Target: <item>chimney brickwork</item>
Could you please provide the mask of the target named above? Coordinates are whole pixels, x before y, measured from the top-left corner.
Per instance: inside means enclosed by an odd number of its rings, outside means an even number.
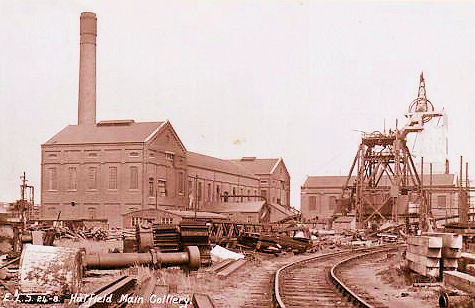
[[[79,92],[78,115],[78,125],[96,125],[96,48],[97,26],[97,19],[95,13],[87,12],[82,12],[80,18],[80,57],[79,80]]]

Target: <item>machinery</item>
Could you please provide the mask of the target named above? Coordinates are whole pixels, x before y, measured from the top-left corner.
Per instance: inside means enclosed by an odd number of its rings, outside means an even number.
[[[209,234],[208,226],[205,221],[193,220],[183,220],[179,225],[165,224],[156,224],[137,226],[136,231],[136,238],[138,251],[142,252],[151,249],[155,249],[161,252],[177,252],[185,250],[191,246],[197,246],[199,250],[201,258],[201,265],[206,266],[211,265]]]
[[[82,278],[83,271],[86,269],[111,269],[127,267],[138,265],[148,265],[157,267],[178,266],[182,266],[186,267],[190,270],[197,270],[200,266],[200,253],[198,247],[194,246],[187,246],[183,252],[160,252],[153,249],[147,252],[139,253],[113,253],[105,254],[85,255],[81,249],[27,244],[23,250],[20,263],[19,290],[19,294],[37,294],[49,297],[56,296],[63,298],[75,293],[81,292]]]
[[[364,133],[344,186],[339,210],[345,214],[351,211],[355,214],[360,227],[366,227],[370,221],[378,221],[383,222],[389,220],[397,222],[402,218],[417,217],[427,222],[429,213],[427,193],[423,185],[423,178],[418,172],[407,144],[407,134],[422,132],[425,124],[435,118],[442,117],[442,113],[436,112],[431,102],[427,98],[423,74],[421,74],[417,98],[411,103],[406,114],[407,124],[399,130],[396,123],[396,129],[382,132]],[[419,205],[417,209],[411,213],[408,209],[408,203]]]

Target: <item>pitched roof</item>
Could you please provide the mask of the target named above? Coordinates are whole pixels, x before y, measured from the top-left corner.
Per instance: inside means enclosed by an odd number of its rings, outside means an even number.
[[[287,216],[292,216],[297,214],[290,209],[278,204],[269,204],[269,205],[277,210],[283,214]]]
[[[247,177],[257,179],[254,174],[250,173],[247,169],[240,165],[232,161],[220,159],[214,157],[187,151],[187,165],[195,167],[205,169],[218,171],[235,175]]]
[[[305,188],[314,188],[337,187],[341,187],[346,183],[347,176],[308,176],[303,186]],[[440,185],[451,186],[455,184],[455,174],[432,174],[432,185]],[[390,184],[388,177],[386,175],[382,177],[380,186],[389,186]],[[429,185],[430,181],[430,174],[424,174],[423,178],[424,186]],[[351,176],[349,184],[352,184],[355,179],[355,176]]]
[[[68,125],[45,143],[46,145],[61,144],[106,143],[119,143],[123,142],[127,143],[136,142],[144,142],[149,136],[158,131],[161,126],[168,122],[135,122],[132,120],[118,121],[103,121],[93,126],[83,125]]]
[[[242,166],[254,174],[259,175],[267,174],[271,174],[274,169],[280,161],[282,159],[278,158],[262,159],[258,159],[254,157],[244,157],[240,159],[235,159],[229,160],[236,163]]]
[[[220,213],[243,212],[254,213],[258,213],[261,209],[265,202],[263,201],[252,201],[248,202],[241,202],[243,203],[233,202],[217,203],[210,207],[206,208],[206,211],[211,212]]]

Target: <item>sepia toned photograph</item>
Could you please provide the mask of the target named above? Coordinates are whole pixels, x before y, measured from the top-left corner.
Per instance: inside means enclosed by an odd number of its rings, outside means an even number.
[[[471,189],[475,160],[475,1],[258,0],[114,0],[0,0],[0,307],[288,308],[293,307],[475,307],[475,188]]]

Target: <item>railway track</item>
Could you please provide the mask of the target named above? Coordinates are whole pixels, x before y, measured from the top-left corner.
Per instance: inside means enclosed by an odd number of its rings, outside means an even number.
[[[372,298],[361,296],[344,284],[342,280],[337,275],[337,268],[338,268],[357,258],[390,250],[391,248],[387,246],[381,246],[379,247],[358,249],[351,251],[342,251],[315,256],[291,263],[284,266],[277,270],[274,276],[274,286],[275,306],[283,308],[291,307],[385,307]]]

